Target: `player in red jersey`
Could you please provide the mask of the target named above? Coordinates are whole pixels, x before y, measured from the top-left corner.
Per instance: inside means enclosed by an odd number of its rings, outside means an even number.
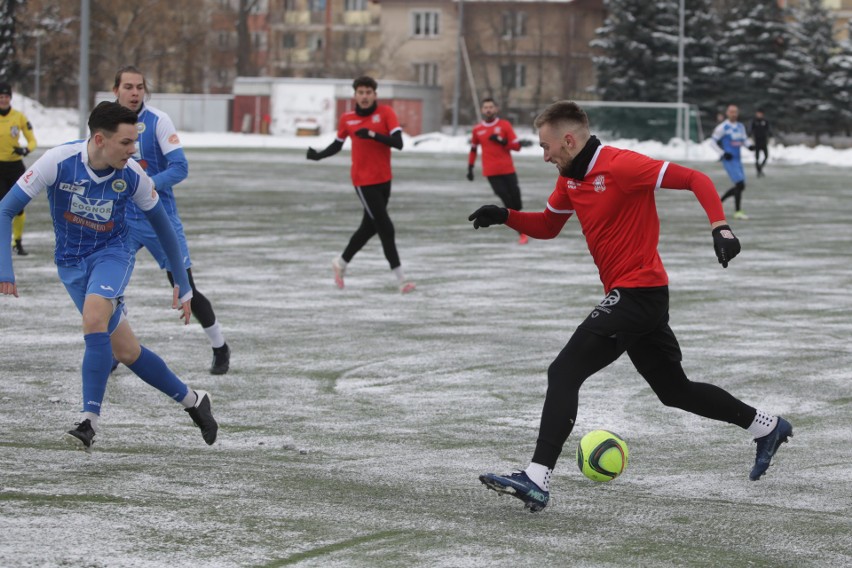
[[[468,163],[467,180],[474,181],[473,169],[476,161],[478,147],[482,145],[482,166],[483,174],[488,180],[494,192],[501,200],[505,207],[518,211],[522,210],[522,201],[518,179],[511,155],[511,150],[518,151],[524,144],[517,137],[510,122],[497,116],[499,109],[493,98],[486,98],[481,101],[482,122],[473,129]],[[528,240],[526,235],[519,233],[519,244],[526,244]]]
[[[367,76],[356,78],[353,84],[356,105],[354,110],[343,114],[340,118],[336,139],[326,148],[320,152],[308,147],[307,156],[309,160],[319,160],[339,153],[347,136],[352,138],[352,159],[351,176],[355,189],[364,209],[361,224],[352,236],[342,255],[332,260],[335,282],[339,289],[344,287],[344,274],[348,264],[370,239],[378,233],[386,259],[398,280],[400,291],[404,294],[415,290],[415,284],[405,279],[395,242],[395,230],[387,211],[391,188],[391,147],[401,150],[403,146],[402,131],[397,116],[391,107],[377,104],[377,81]]]
[[[576,214],[604,286],[605,296],[578,328],[548,370],[548,385],[536,448],[531,462],[526,471],[503,475],[484,473],[479,479],[492,490],[517,496],[533,511],[544,509],[548,502],[550,477],[576,419],[579,389],[587,378],[616,360],[624,351],[663,404],[716,420],[736,424],[754,436],[758,453],[749,479],[757,480],[764,474],[780,444],[792,436],[792,426],[784,419],[751,407],[717,386],[688,380],[681,365],[681,351],[669,324],[668,277],[658,254],[659,222],[655,202],[655,190],[663,188],[692,190],[707,215],[718,260],[724,268],[740,252],[740,245],[724,218],[722,205],[712,181],[703,173],[626,150],[604,146],[590,132],[586,113],[572,101],[560,101],[549,106],[535,121],[545,161],[557,166],[560,176],[543,212],[519,212],[492,205],[481,207],[469,217],[476,228],[503,223],[536,239],[554,238],[572,215]]]

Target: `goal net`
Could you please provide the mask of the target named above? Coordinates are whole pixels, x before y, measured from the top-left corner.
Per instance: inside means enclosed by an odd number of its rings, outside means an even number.
[[[685,141],[701,142],[704,138],[697,107],[686,103],[668,103],[593,101],[576,101],[587,113],[593,131],[610,139],[658,140],[666,144],[674,138]]]

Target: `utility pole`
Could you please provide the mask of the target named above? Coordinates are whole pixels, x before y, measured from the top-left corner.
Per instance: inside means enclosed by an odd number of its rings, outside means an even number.
[[[90,0],[81,0],[80,39],[79,74],[79,90],[78,94],[79,114],[79,138],[83,139],[87,137],[87,125],[89,110],[89,46],[90,24]]]
[[[462,44],[464,21],[463,15],[464,5],[464,0],[459,0],[458,13],[457,53],[453,99],[452,128],[452,135],[455,136],[457,132],[459,115],[460,95],[461,72],[462,60]]]

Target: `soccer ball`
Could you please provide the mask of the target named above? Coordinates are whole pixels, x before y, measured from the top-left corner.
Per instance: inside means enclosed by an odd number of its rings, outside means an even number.
[[[585,476],[595,481],[604,482],[610,481],[620,475],[627,466],[628,458],[628,450],[626,442],[619,436],[612,432],[604,430],[594,430],[583,436],[578,445],[576,454],[578,467]]]

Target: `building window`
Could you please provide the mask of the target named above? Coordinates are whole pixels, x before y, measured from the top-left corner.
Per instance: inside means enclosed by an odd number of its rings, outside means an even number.
[[[284,2],[283,7],[285,11],[296,11],[298,8],[297,4],[297,0],[284,0]]]
[[[312,51],[318,51],[322,50],[323,46],[323,37],[318,34],[314,34],[309,37],[308,44],[308,49]]]
[[[228,80],[228,71],[223,69],[219,69],[217,73],[218,79],[220,84],[224,85],[227,84]]]
[[[345,0],[344,9],[346,11],[363,11],[367,10],[367,0]]]
[[[526,36],[526,28],[527,18],[525,12],[503,12],[502,16],[503,30],[502,37],[505,39],[510,39],[516,37],[522,37]]]
[[[414,73],[418,84],[425,85],[432,85],[430,86],[438,85],[438,63],[414,63]]]
[[[353,32],[351,33],[345,33],[343,39],[344,43],[344,47],[350,49],[361,49],[365,47],[366,41],[365,33]]]
[[[291,33],[286,33],[282,35],[282,47],[285,49],[291,49],[296,47],[296,39],[295,34]]]
[[[440,13],[437,11],[411,11],[412,36],[419,38],[428,38],[440,36],[440,29],[439,20]]]
[[[509,64],[505,65],[501,65],[501,85],[506,88],[521,88],[526,86],[526,66],[523,64]]]
[[[220,48],[227,48],[229,45],[229,36],[228,32],[219,32],[218,37],[218,44]]]
[[[326,8],[326,0],[309,0],[309,10],[312,12],[324,12]]]

